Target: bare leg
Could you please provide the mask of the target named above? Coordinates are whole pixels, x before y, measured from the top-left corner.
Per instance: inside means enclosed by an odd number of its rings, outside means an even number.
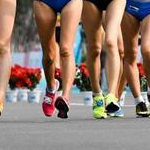
[[[125,13],[123,19],[122,25],[122,29],[124,44],[125,55],[124,66],[125,73],[126,77],[131,89],[134,96],[135,97],[141,96],[140,95],[140,87],[139,78],[139,74],[137,66],[136,61],[138,46],[138,39],[139,27],[140,25],[138,21],[132,16],[127,13]]]
[[[69,93],[73,83],[75,75],[75,64],[73,52],[73,47],[75,38],[75,34],[77,29],[78,24],[80,20],[82,9],[82,1],[80,0],[73,0],[75,1],[70,1],[66,7],[62,10],[61,17],[61,28],[60,47],[60,54],[62,69],[62,75],[63,87],[63,91],[62,95],[68,99],[69,97]]]
[[[54,88],[55,82],[54,78],[55,66],[56,48],[55,35],[54,35],[56,20],[56,15],[52,9],[43,3],[38,1],[34,1],[34,7],[35,17],[37,25],[40,38],[42,46],[43,54],[43,66],[47,83],[48,88],[50,89]]]
[[[11,63],[10,45],[11,37],[14,21],[15,16],[16,2],[15,0],[1,0],[0,3],[0,73],[0,103],[3,103],[5,95],[5,92],[10,75]]]
[[[58,43],[56,41],[56,68],[60,68],[60,48]]]
[[[125,86],[126,82],[127,82],[124,74],[123,64],[124,62],[124,47],[123,43],[122,34],[121,27],[119,28],[118,43],[118,47],[120,58],[120,72],[119,76],[117,89],[116,92],[116,96],[118,99],[119,101],[119,97],[120,98]]]
[[[93,92],[95,93],[99,93],[101,92],[100,83],[99,85],[100,77],[100,62],[101,44],[101,26],[102,14],[96,7],[96,6],[89,2],[86,2],[85,0],[83,10],[82,19],[85,31],[87,38],[88,45],[87,50],[88,48],[87,55],[87,65],[90,75],[91,84]]]
[[[125,1],[115,0],[113,0],[109,5],[106,11],[106,46],[107,52],[106,63],[106,67],[107,67],[106,71],[110,73],[107,73],[108,85],[108,93],[111,93],[115,95],[116,92],[119,75],[120,65],[120,60],[118,48],[117,42],[117,38],[119,33],[118,30],[120,26],[121,21],[125,6]]]
[[[146,73],[146,75],[148,82],[149,88],[150,86],[150,15],[148,16],[142,21],[141,26],[141,38],[142,36],[141,41],[142,39],[141,43],[142,53],[143,58],[143,62]]]

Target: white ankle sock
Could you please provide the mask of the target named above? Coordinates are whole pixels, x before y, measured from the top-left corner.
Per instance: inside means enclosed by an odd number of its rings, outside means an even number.
[[[134,98],[135,105],[136,105],[141,102],[142,102],[146,103],[145,102],[141,94],[139,97]]]
[[[56,87],[49,89],[48,87],[46,88],[47,92],[51,93],[55,93],[56,91]]]
[[[97,93],[93,92],[92,94],[93,96],[97,96],[102,95],[102,91]]]

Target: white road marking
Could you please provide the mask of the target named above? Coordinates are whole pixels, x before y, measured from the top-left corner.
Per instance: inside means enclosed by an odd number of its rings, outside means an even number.
[[[74,106],[89,106],[91,105],[86,105],[83,103],[72,103],[69,105]],[[135,107],[135,105],[125,105],[122,107]]]

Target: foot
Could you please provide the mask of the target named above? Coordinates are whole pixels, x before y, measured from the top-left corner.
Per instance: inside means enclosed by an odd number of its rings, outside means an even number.
[[[43,113],[46,114],[44,115],[49,117],[52,116],[54,114],[55,110],[55,105],[54,107],[56,97],[56,93],[59,88],[59,81],[57,80],[55,80],[56,87],[56,91],[52,93],[47,91],[46,89],[46,95],[44,97],[42,105],[43,111]]]
[[[56,115],[60,118],[64,119],[68,118],[68,114],[67,114],[69,110],[69,104],[68,100],[64,97],[63,96],[59,96],[56,100],[55,102],[55,106],[58,111],[58,115]]]
[[[103,118],[103,119],[107,118],[107,114],[106,113],[104,99],[103,95],[98,95],[100,96],[93,96],[93,117],[97,119],[99,119]]]
[[[136,107],[136,115],[142,117],[149,117],[150,115],[150,113],[147,108],[145,103],[143,102],[141,102],[137,104]]]
[[[106,107],[106,111],[109,113],[114,113],[114,112],[119,110],[120,106],[119,105],[117,102],[117,98],[114,96],[116,95],[114,95],[110,93],[111,94],[107,94],[105,97]]]
[[[120,118],[124,117],[124,114],[120,106],[120,109],[116,111],[113,113],[109,113],[107,114],[111,117],[115,117]]]

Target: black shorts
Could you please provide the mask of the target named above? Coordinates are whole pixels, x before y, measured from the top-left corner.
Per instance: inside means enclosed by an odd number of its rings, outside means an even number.
[[[95,4],[95,5],[98,9],[102,11],[102,10],[106,10],[106,9],[110,2],[114,1],[112,0],[86,0],[84,1],[88,1],[94,4]]]

